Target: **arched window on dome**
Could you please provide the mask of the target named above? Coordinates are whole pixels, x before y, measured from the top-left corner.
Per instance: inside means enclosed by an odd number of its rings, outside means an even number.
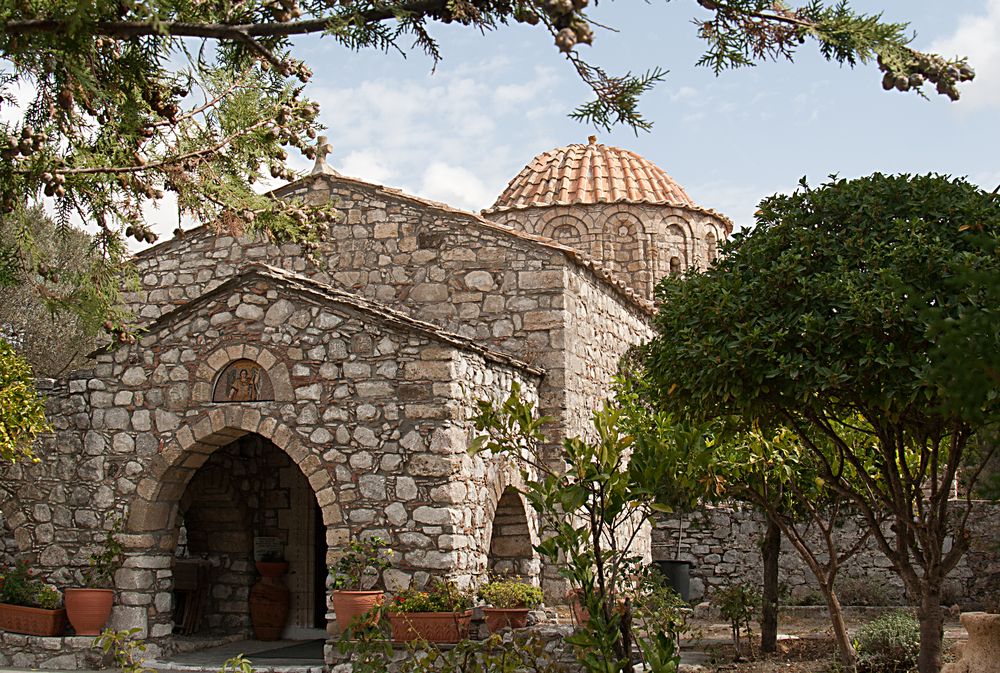
[[[581,220],[569,215],[561,215],[551,219],[543,228],[542,235],[552,239],[564,245],[578,249],[583,250],[582,243],[585,239],[587,231],[586,226]]]
[[[688,266],[690,257],[688,247],[687,235],[680,225],[672,223],[665,228],[661,250],[663,255],[662,259],[669,260],[669,266],[666,270],[672,275],[680,275]]]
[[[630,213],[620,213],[608,222],[606,229],[611,235],[611,249],[612,255],[604,261],[612,263],[614,269],[623,273],[635,272],[634,264],[646,261],[645,247],[641,236],[642,230],[641,221],[634,215]]]
[[[717,258],[717,253],[718,243],[715,235],[713,232],[709,232],[706,236],[707,260],[709,264],[713,263]]]

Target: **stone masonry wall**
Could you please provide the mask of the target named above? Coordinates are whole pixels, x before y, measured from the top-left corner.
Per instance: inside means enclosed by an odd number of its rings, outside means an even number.
[[[766,527],[763,516],[753,511],[719,507],[710,507],[682,519],[661,515],[653,532],[653,559],[685,559],[694,563],[691,572],[691,592],[693,600],[707,599],[715,589],[728,583],[750,582],[758,585],[761,581],[762,561],[760,546]],[[981,502],[976,504],[978,514],[970,519],[972,546],[951,574],[944,588],[944,601],[950,605],[958,602],[964,609],[976,608],[1000,597],[1000,551],[996,547],[1000,526],[1000,505]],[[843,566],[835,583],[842,603],[846,605],[894,605],[904,603],[904,590],[901,582],[882,553],[870,542]],[[780,580],[789,593],[783,600],[791,604],[824,604],[812,574],[788,541],[783,538],[780,562]],[[858,521],[849,519],[838,530],[838,539],[844,543],[857,539]],[[676,555],[678,522],[682,527],[680,553]]]
[[[665,205],[615,203],[607,204],[543,207],[488,213],[487,217],[515,229],[550,238],[581,251],[598,261],[642,297],[652,301],[654,286],[659,279],[670,273],[669,259],[676,256],[682,261],[681,269],[706,267],[712,254],[712,238],[716,242],[726,239],[726,225],[712,212]]]
[[[160,640],[171,633],[171,567],[177,535],[177,508],[189,481],[216,449],[252,432],[267,438],[286,453],[308,479],[320,505],[330,547],[343,544],[351,535],[376,532],[389,538],[400,561],[387,581],[396,585],[424,581],[432,574],[449,574],[469,584],[486,566],[481,506],[504,486],[490,483],[505,467],[467,456],[471,397],[518,383],[535,395],[539,375],[456,337],[439,336],[432,325],[416,325],[407,317],[356,303],[322,287],[256,271],[232,280],[211,294],[154,324],[141,340],[98,356],[94,374],[80,373],[49,400],[58,431],[38,442],[39,464],[11,466],[0,483],[4,518],[21,556],[29,557],[61,583],[77,574],[115,516],[125,516],[128,559],[115,578],[119,593],[113,622],[117,628],[140,627],[144,636]],[[257,361],[269,374],[276,394],[273,402],[211,403],[212,383],[228,362],[243,358]],[[471,391],[456,383],[474,381]]]
[[[375,300],[547,370],[540,394],[542,411],[562,421],[565,329],[565,276],[571,268],[590,277],[625,312],[646,316],[644,309],[613,284],[575,259],[572,254],[541,239],[505,230],[478,217],[349,178],[322,176],[287,186],[281,195],[316,202],[333,200],[340,215],[319,247],[320,265],[307,264],[299,245],[272,245],[265,242],[215,235],[205,227],[146,251],[137,258],[142,289],[128,297],[143,319],[154,319],[166,310],[196,297],[232,276],[242,264],[261,261],[351,290],[364,298]]]

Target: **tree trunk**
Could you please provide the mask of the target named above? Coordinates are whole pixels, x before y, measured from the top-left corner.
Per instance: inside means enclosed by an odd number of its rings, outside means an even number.
[[[943,615],[940,603],[940,583],[925,582],[921,592],[920,605],[917,612],[920,625],[920,646],[917,665],[919,673],[939,673],[942,663]]]
[[[826,600],[836,643],[838,647],[841,659],[847,672],[855,671],[857,656],[849,637],[840,602],[832,587],[821,583],[820,588]]]
[[[767,653],[777,652],[777,645],[779,576],[779,561],[781,538],[781,531],[777,524],[768,516],[767,521],[767,527],[762,545],[763,567],[763,600],[761,624],[761,651]]]

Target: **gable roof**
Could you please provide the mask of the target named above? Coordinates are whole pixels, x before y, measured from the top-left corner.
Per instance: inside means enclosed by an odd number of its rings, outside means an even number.
[[[417,333],[443,344],[478,355],[487,360],[519,369],[533,376],[543,377],[545,370],[479,344],[469,339],[445,330],[432,323],[420,320],[377,302],[293,272],[264,264],[255,263],[243,266],[237,274],[192,300],[165,313],[148,325],[146,332],[157,332],[195,313],[204,304],[232,293],[254,281],[265,281],[292,293],[316,302],[344,306],[360,312],[380,323],[398,331]],[[112,344],[96,352],[109,352],[115,350],[119,344]]]

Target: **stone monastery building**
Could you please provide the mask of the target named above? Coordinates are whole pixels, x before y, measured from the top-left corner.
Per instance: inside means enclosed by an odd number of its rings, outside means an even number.
[[[467,455],[475,399],[505,395],[515,381],[555,420],[556,435],[584,433],[624,350],[650,335],[653,287],[660,277],[707,265],[733,226],[727,218],[697,205],[664,171],[636,154],[590,141],[537,155],[510,183],[493,205],[479,216],[338,174],[320,159],[311,174],[279,190],[283,197],[332,202],[341,215],[321,242],[317,264],[309,263],[298,245],[237,238],[204,226],[138,254],[139,290],[126,296],[145,331],[138,342],[98,351],[93,366],[46,390],[55,431],[38,446],[39,464],[8,467],[0,483],[0,556],[27,556],[64,586],[71,583],[109,527],[120,517],[128,559],[117,575],[116,628],[139,627],[151,643],[170,648],[172,632],[244,633],[249,627],[248,592],[256,577],[252,560],[271,549],[291,563],[292,610],[289,629],[327,627],[326,568],[336,548],[355,536],[377,534],[390,541],[395,565],[382,576],[389,590],[440,576],[475,585],[491,570],[510,570],[544,583],[553,571],[542,568],[531,546],[538,529],[517,490],[520,469],[508,459]],[[205,603],[198,623],[182,623],[181,608],[197,593]]]

